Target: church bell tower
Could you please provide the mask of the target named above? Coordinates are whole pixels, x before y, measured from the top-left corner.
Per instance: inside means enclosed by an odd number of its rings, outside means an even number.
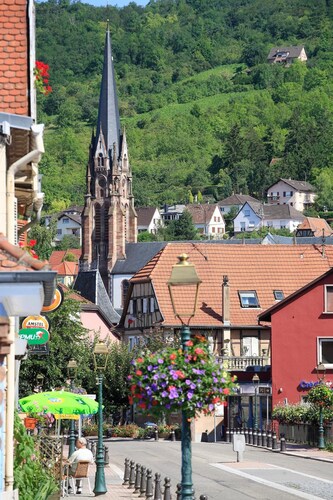
[[[125,130],[121,130],[115,77],[112,54],[109,27],[106,32],[105,43],[103,72],[100,92],[98,118],[96,132],[92,136],[89,152],[89,159],[87,167],[86,182],[87,188],[82,216],[82,252],[80,266],[82,270],[98,269],[108,293],[109,291],[109,275],[117,259],[126,259],[125,244],[137,242],[137,217],[134,206],[134,199],[132,191],[132,173],[129,162]]]

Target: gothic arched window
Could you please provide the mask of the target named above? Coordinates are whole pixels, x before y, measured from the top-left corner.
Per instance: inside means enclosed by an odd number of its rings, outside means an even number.
[[[98,158],[98,165],[99,167],[104,166],[104,161],[103,154],[101,153],[99,153]]]

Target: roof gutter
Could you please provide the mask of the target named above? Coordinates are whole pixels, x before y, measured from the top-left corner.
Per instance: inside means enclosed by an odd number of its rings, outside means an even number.
[[[56,279],[57,273],[53,271],[23,271],[19,272],[0,272],[0,283],[42,283],[44,291],[44,306],[49,306],[53,300],[56,283]]]

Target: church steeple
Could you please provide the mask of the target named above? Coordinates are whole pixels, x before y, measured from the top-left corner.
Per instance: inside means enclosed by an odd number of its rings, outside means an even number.
[[[109,28],[107,28],[105,41],[103,70],[100,94],[98,118],[96,132],[92,137],[89,150],[89,162],[87,168],[87,186],[84,209],[82,213],[82,247],[81,266],[85,269],[98,269],[105,285],[108,290],[110,272],[117,259],[126,259],[126,242],[137,242],[137,216],[134,206],[134,199],[132,191],[132,174],[129,162],[127,143],[125,132],[121,134],[118,103],[111,47]]]
[[[114,69],[109,28],[107,28],[105,40],[104,57],[103,72],[100,93],[97,127],[93,154],[95,154],[98,144],[99,138],[101,134],[104,136],[105,145],[112,160],[114,145],[116,146],[116,153],[119,157],[120,151],[120,139],[121,133],[119,111],[117,95],[116,84]]]

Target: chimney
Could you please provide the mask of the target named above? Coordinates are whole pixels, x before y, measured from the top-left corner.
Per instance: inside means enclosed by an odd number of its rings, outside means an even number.
[[[224,325],[229,326],[230,324],[230,295],[229,280],[227,275],[223,275],[222,294],[222,320]]]

